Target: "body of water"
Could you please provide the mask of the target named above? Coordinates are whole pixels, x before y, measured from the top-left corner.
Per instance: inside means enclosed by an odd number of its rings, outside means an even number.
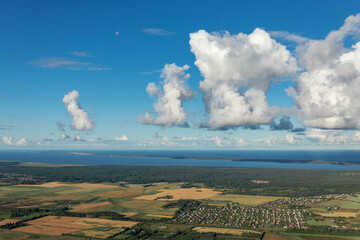
[[[355,170],[360,170],[360,165],[322,164],[314,163],[302,163],[296,162],[297,160],[312,161],[357,162],[360,164],[360,151],[276,151],[271,151],[0,151],[0,160],[49,163],[64,164],[103,165],[153,166],[196,166],[219,167],[241,167],[264,168],[322,169]],[[235,159],[247,159],[244,161],[214,160],[214,158]],[[276,162],[262,161],[258,159],[269,160],[276,160]],[[85,153],[85,155],[80,154]]]

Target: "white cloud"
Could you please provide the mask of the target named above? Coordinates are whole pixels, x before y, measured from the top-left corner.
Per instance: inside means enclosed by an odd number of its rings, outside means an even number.
[[[64,141],[70,139],[70,136],[64,133],[61,135],[61,140]]]
[[[13,137],[9,136],[11,137],[3,136],[2,139],[4,144],[9,145],[13,145]]]
[[[123,135],[123,136],[119,138],[120,137],[116,137],[115,140],[118,141],[128,141],[129,140],[127,136],[125,135]]]
[[[38,59],[34,60],[30,63],[38,67],[45,68],[52,68],[56,69],[59,68],[73,70],[80,70],[92,65],[94,65],[93,63],[87,62],[78,61],[65,58],[61,58],[53,57],[51,58],[46,58]]]
[[[16,144],[14,145],[19,146],[23,146],[27,145],[27,139],[26,138],[22,138],[14,143]]]
[[[356,141],[360,141],[360,131],[358,131],[356,132],[355,133],[353,137],[353,140]]]
[[[306,132],[306,138],[312,142],[322,144],[332,145],[339,144],[344,144],[348,143],[349,138],[347,135],[343,135],[343,131],[339,130],[326,130],[316,129],[312,129],[312,131],[308,132]]]
[[[293,135],[289,134],[288,133],[285,137],[285,139],[288,143],[293,144],[297,143],[296,142],[296,141]]]
[[[246,146],[247,145],[246,141],[242,138],[234,138],[235,144],[235,145],[240,146]]]
[[[191,50],[196,56],[196,64],[200,70],[205,79],[200,84],[200,89],[204,94],[203,99],[210,117],[208,124],[211,128],[216,129],[236,127],[244,125],[270,124],[274,118],[280,114],[280,109],[276,107],[269,107],[265,94],[269,91],[270,86],[273,81],[296,72],[297,68],[296,60],[290,54],[286,47],[278,43],[266,32],[260,29],[255,29],[254,32],[248,35],[240,33],[237,35],[231,35],[227,32],[221,33],[208,33],[203,30],[190,34],[190,40]]]
[[[111,68],[103,67],[90,67],[89,69],[88,67],[88,71],[106,71],[111,70]]]
[[[149,94],[151,96],[157,99],[157,101],[154,105],[155,111],[159,115],[155,118],[147,112],[144,116],[140,116],[139,121],[144,124],[148,124],[164,126],[174,126],[186,121],[187,118],[184,110],[182,105],[184,101],[192,99],[196,96],[196,92],[192,91],[186,83],[190,75],[184,72],[190,67],[186,65],[182,67],[179,67],[174,64],[166,64],[162,71],[161,76],[164,80],[160,84],[160,86],[153,82],[149,83],[146,90]]]
[[[170,36],[175,34],[175,32],[169,31],[164,29],[154,28],[144,28],[142,29],[141,30],[141,31],[147,34],[161,36]]]
[[[97,64],[91,62],[79,61],[66,58],[53,57],[47,58],[35,59],[29,63],[37,67],[46,68],[58,69],[79,70],[99,71],[104,70],[111,70],[111,68],[104,67],[103,65]]]
[[[74,51],[70,52],[70,54],[78,57],[92,57],[92,55],[90,53],[81,51]]]
[[[303,44],[310,40],[309,39],[293,33],[290,33],[286,31],[269,31],[270,35],[275,38],[283,39],[290,42],[294,42],[298,44]]]
[[[4,144],[9,145],[19,146],[23,146],[27,145],[27,141],[28,142],[26,138],[22,138],[16,141],[14,139],[12,136],[8,137],[7,136],[3,136],[2,139]]]
[[[311,127],[330,129],[360,129],[360,110],[359,106],[360,98],[360,41],[351,47],[353,49],[345,49],[343,42],[346,36],[351,35],[356,35],[360,33],[360,14],[354,16],[350,16],[346,19],[344,24],[339,30],[330,32],[324,40],[311,40],[304,45],[298,47],[297,51],[305,70],[298,78],[296,88],[290,88],[287,90],[288,94],[294,97],[296,106],[299,107],[294,110],[296,115],[304,125]]]
[[[115,32],[115,36],[117,36],[121,33],[118,31],[117,31]]]
[[[82,139],[81,136],[77,135],[75,135],[73,140],[76,141],[86,141]]]
[[[79,93],[75,90],[73,90],[73,91],[64,96],[63,101],[69,114],[73,116],[73,119],[71,125],[70,124],[71,129],[77,130],[80,131],[88,131],[93,129],[95,125],[93,121],[91,120],[89,115],[82,109],[78,101],[79,95]]]

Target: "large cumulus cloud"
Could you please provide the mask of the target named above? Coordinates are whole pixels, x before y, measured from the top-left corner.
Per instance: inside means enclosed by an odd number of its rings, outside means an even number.
[[[359,35],[360,19],[360,14],[346,18],[344,25],[338,30],[330,32],[324,40],[311,40],[297,49],[300,61],[305,70],[299,77],[295,88],[289,88],[288,93],[294,97],[297,108],[295,112],[304,125],[311,127],[330,129],[360,129],[360,42],[353,45],[351,49],[344,48],[344,40],[348,35]]]
[[[78,100],[79,96],[79,92],[75,90],[73,90],[64,96],[63,101],[69,114],[72,115],[73,119],[71,125],[70,124],[71,129],[81,131],[88,131],[93,129],[95,125],[94,121],[91,120],[89,114],[84,111],[81,107]]]
[[[212,129],[221,129],[247,125],[270,124],[274,118],[280,114],[280,109],[276,107],[270,107],[267,101],[265,94],[269,91],[271,83],[276,79],[295,73],[297,69],[296,61],[285,47],[271,38],[269,34],[263,30],[255,28],[254,32],[248,35],[241,33],[235,35],[231,35],[227,32],[219,33],[209,33],[203,30],[190,34],[190,40],[191,50],[196,56],[196,64],[204,77],[204,81],[200,82],[200,89],[204,94],[203,99],[210,117],[208,124]]]
[[[152,116],[151,114],[147,113],[143,116],[139,116],[139,121],[144,124],[149,124],[163,126],[175,126],[185,122],[187,118],[184,110],[182,105],[184,101],[192,99],[196,96],[196,92],[192,91],[189,87],[186,82],[190,76],[184,72],[190,67],[187,65],[180,67],[173,63],[174,64],[166,64],[162,71],[161,76],[164,80],[159,85],[153,82],[149,83],[146,90],[148,94],[157,99],[157,103],[154,103],[154,108],[157,114],[157,117]]]

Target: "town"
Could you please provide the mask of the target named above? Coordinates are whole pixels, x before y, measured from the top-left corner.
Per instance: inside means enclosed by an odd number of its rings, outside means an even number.
[[[204,225],[235,226],[242,227],[257,228],[278,227],[300,229],[305,229],[308,227],[305,219],[313,214],[306,208],[311,205],[322,202],[333,200],[341,200],[351,196],[348,194],[331,194],[318,196],[283,199],[247,207],[242,206],[236,203],[232,203],[225,206],[199,205],[194,207],[188,207],[177,213],[174,221],[181,223],[194,223]]]

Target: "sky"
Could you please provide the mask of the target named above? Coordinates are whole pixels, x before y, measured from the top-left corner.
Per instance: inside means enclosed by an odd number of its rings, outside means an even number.
[[[277,149],[360,149],[360,1],[354,1],[281,1],[135,1],[29,1],[5,0],[0,2],[0,150],[51,149],[169,149],[173,150],[190,149],[238,150]]]

